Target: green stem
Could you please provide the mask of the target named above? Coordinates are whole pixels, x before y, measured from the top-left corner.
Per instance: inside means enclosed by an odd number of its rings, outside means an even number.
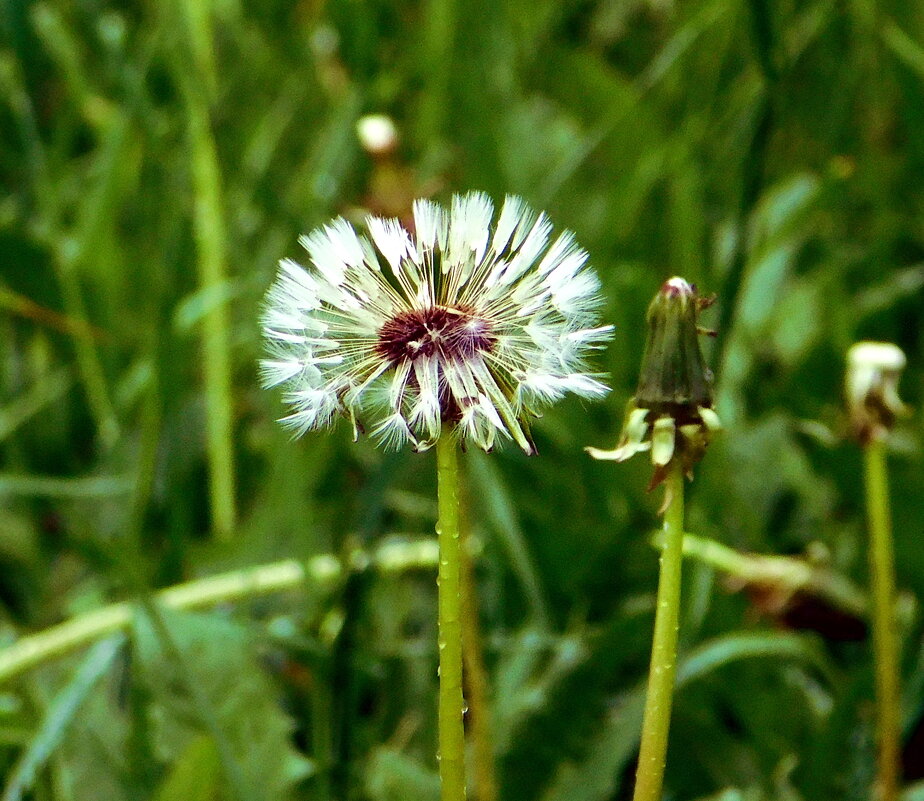
[[[434,542],[426,540],[412,543],[398,542],[381,546],[371,557],[361,552],[354,553],[344,562],[329,554],[317,555],[304,564],[292,559],[217,575],[170,587],[155,594],[156,602],[167,609],[196,609],[309,585],[315,591],[324,592],[333,589],[347,571],[364,569],[368,565],[384,575],[399,574],[411,569],[433,569],[438,561]],[[104,636],[126,629],[131,623],[135,608],[131,602],[118,602],[84,614],[39,632],[25,636],[0,651],[0,684],[32,668],[85,646]]]
[[[226,302],[213,301],[212,306],[203,318],[203,366],[205,386],[207,447],[213,528],[219,538],[226,539],[232,535],[236,524],[236,516],[231,372],[230,361],[230,329]],[[190,91],[188,105],[195,204],[194,226],[198,253],[199,281],[204,294],[216,298],[227,282],[224,221],[221,199],[221,183],[218,159],[206,109]]]
[[[663,524],[664,541],[660,562],[660,572],[650,670],[644,714],[634,796],[634,801],[660,801],[663,781],[675,676],[681,588],[681,569],[683,554],[684,520],[684,478],[682,468],[676,464],[671,466],[666,487],[668,501]]]
[[[83,383],[88,406],[94,418],[102,445],[108,449],[114,445],[119,435],[119,426],[110,396],[104,371],[98,351],[92,337],[78,335],[73,337],[73,341],[80,378]],[[65,313],[78,327],[84,329],[88,327],[85,303],[74,265],[68,263],[65,257],[59,256],[56,261],[62,300]]]
[[[442,801],[463,801],[466,797],[463,714],[464,704],[462,690],[461,560],[460,543],[458,454],[456,445],[447,428],[437,441],[438,513],[437,532],[440,552],[438,573],[439,679],[438,727],[439,733],[439,767]]]
[[[899,757],[900,707],[898,669],[898,645],[894,614],[895,604],[895,586],[894,563],[885,442],[873,441],[865,447],[865,473],[870,544],[869,551],[877,705],[878,775],[878,801],[894,801],[897,796]]]

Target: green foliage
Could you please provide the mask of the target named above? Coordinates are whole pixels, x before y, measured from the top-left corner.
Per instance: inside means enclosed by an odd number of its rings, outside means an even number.
[[[404,214],[412,197],[472,189],[519,193],[575,232],[599,272],[615,341],[600,360],[614,391],[601,405],[563,401],[534,425],[540,457],[529,460],[510,449],[464,458],[501,801],[615,801],[629,796],[650,637],[657,556],[649,541],[660,499],[646,495],[647,464],[594,464],[583,446],[613,447],[639,372],[646,306],[665,278],[679,273],[719,300],[701,321],[719,335],[702,346],[716,373],[716,407],[725,425],[689,487],[689,530],[738,550],[805,557],[830,574],[864,588],[866,542],[859,457],[840,411],[844,351],[860,337],[896,341],[910,358],[902,393],[919,410],[924,396],[924,194],[924,15],[918,3],[732,0],[465,0],[309,2],[26,0],[0,5],[0,644],[151,590],[268,562],[330,554],[352,568],[317,592],[267,594],[194,615],[165,613],[167,639],[141,614],[120,651],[108,639],[84,653],[44,660],[5,682],[0,700],[0,771],[8,796],[47,801],[246,798],[366,801],[435,797],[435,585],[425,559],[385,569],[373,557],[382,540],[427,544],[434,524],[432,455],[383,454],[342,427],[294,442],[275,424],[280,398],[257,387],[260,301],[280,257],[298,257],[297,236],[334,215]],[[791,594],[688,560],[666,798],[678,801],[808,801],[869,799],[873,767],[870,655],[863,619],[807,592]],[[897,554],[909,801],[921,796],[924,662],[919,652],[924,556],[918,537],[924,506],[920,411],[898,431],[890,459]],[[400,144],[388,158],[366,154],[355,132],[359,117],[381,111],[396,121]]]
[[[140,713],[146,716],[152,748],[157,759],[172,770],[159,791],[169,799],[183,787],[188,791],[252,801],[284,797],[290,786],[310,772],[307,761],[297,756],[290,741],[292,727],[278,704],[272,686],[256,667],[252,647],[245,630],[222,618],[173,613],[162,614],[164,630],[140,615],[136,620],[133,639],[140,694],[147,700]],[[202,698],[215,722],[215,731],[208,731],[209,723],[197,699]],[[223,771],[225,780],[238,785],[218,792],[218,781]],[[203,726],[214,740],[202,740]],[[174,648],[182,653],[182,662],[173,652]]]
[[[100,642],[93,647],[70,681],[49,704],[44,719],[12,772],[3,794],[3,801],[19,801],[31,789],[37,774],[59,746],[69,726],[79,711],[81,705],[94,686],[110,668],[123,641],[123,637],[117,636]]]
[[[220,798],[220,761],[213,741],[205,735],[190,741],[181,754],[176,760],[154,796],[155,801],[212,801]]]

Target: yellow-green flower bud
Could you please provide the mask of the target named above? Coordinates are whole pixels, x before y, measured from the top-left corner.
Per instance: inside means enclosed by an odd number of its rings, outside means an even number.
[[[586,449],[594,459],[624,461],[640,451],[650,450],[655,471],[651,483],[652,488],[663,481],[672,462],[678,458],[684,470],[690,476],[693,466],[701,459],[712,433],[721,429],[721,422],[713,409],[712,376],[700,351],[698,317],[700,310],[711,304],[713,299],[700,296],[695,287],[682,278],[676,276],[665,282],[649,307],[647,315],[648,332],[636,394],[629,405],[619,445],[615,450]]]
[[[648,333],[635,400],[637,406],[674,415],[677,411],[712,407],[712,373],[706,366],[699,345],[698,315],[701,309],[711,304],[713,299],[700,297],[695,287],[682,278],[675,277],[665,282],[649,307],[647,315]]]

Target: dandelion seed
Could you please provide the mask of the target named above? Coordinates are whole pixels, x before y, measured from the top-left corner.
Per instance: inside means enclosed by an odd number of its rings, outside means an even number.
[[[307,269],[286,258],[268,294],[263,322],[269,355],[261,364],[264,385],[282,385],[293,411],[282,420],[298,434],[329,425],[338,414],[352,420],[355,437],[367,429],[389,448],[410,444],[419,451],[431,447],[447,424],[462,439],[489,451],[498,439],[511,438],[529,455],[535,452],[528,424],[539,408],[570,393],[593,399],[608,392],[599,374],[588,372],[587,357],[610,337],[612,326],[595,326],[600,299],[598,278],[586,264],[587,256],[568,231],[550,241],[552,227],[546,215],[533,212],[517,197],[506,198],[495,225],[493,204],[485,194],[455,195],[448,210],[431,201],[419,200],[413,206],[414,236],[396,220],[368,217],[366,236],[340,218],[300,239],[312,262]]]

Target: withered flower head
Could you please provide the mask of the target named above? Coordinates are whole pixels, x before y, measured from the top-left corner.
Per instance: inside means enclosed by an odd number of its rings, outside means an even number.
[[[864,444],[885,438],[892,429],[897,418],[906,412],[906,406],[899,398],[897,388],[900,375],[906,364],[906,357],[902,350],[894,344],[878,342],[858,342],[850,348],[847,355],[846,396],[850,416],[855,435]]]
[[[650,450],[655,469],[650,488],[657,486],[666,477],[669,465],[677,459],[687,475],[691,475],[692,467],[701,459],[712,433],[722,428],[719,418],[713,409],[712,374],[706,365],[699,346],[699,335],[704,332],[698,325],[698,313],[713,302],[713,298],[700,296],[695,287],[679,276],[664,283],[649,307],[647,315],[648,333],[637,390],[627,409],[625,422],[617,449],[608,451],[586,448],[595,459],[624,461],[639,452]]]

